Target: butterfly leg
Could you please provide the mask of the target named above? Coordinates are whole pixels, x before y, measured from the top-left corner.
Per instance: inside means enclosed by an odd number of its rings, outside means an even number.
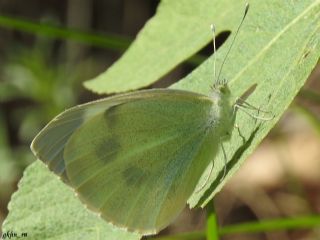
[[[238,133],[242,140],[243,145],[246,141],[245,137],[244,136],[241,132],[240,128],[236,123],[235,126],[236,130],[237,128]]]
[[[266,111],[261,109],[260,107],[256,107],[253,105],[247,102],[243,99],[241,98],[237,98],[233,107],[233,112],[234,114],[237,110],[238,109],[242,110],[242,111],[251,117],[257,120],[261,120],[266,121],[272,120],[274,117],[274,115],[273,115],[269,117],[264,117],[258,116],[261,114],[259,113],[270,114],[270,111]],[[251,110],[259,112],[257,114],[257,115],[254,114],[249,111]],[[271,94],[269,97],[269,101],[271,96]]]
[[[227,158],[226,154],[222,141],[220,141],[220,145],[223,153],[224,159],[224,166],[223,175],[221,179],[220,178],[220,182],[222,182],[226,175],[227,169]]]
[[[258,115],[253,114],[250,112],[246,110],[251,108],[248,108],[244,106],[236,104],[235,104],[234,108],[240,109],[242,111],[249,116],[255,119],[265,121],[269,121],[273,119],[274,117],[273,115],[269,117],[261,117]],[[261,110],[261,109],[257,112],[263,112],[265,112]]]
[[[210,168],[210,170],[209,174],[208,174],[206,179],[204,183],[200,188],[196,190],[196,194],[197,193],[203,190],[204,188],[207,184],[207,183],[209,180],[213,171],[214,165],[213,163]]]
[[[260,106],[259,108],[258,108],[247,102],[241,98],[237,98],[236,105],[239,105],[251,110],[256,110],[260,112],[266,113],[270,113],[270,111],[261,110]]]
[[[222,182],[226,175],[227,171],[227,158],[226,154],[225,149],[222,142],[223,142],[223,137],[221,137],[220,144],[223,154],[224,158],[224,164],[223,175],[221,179],[220,178],[220,182]],[[200,188],[196,190],[196,194],[197,193],[204,189],[204,188],[207,184],[210,178],[213,171],[214,165],[212,164],[210,168],[210,171],[204,183]],[[225,137],[227,137],[226,135]]]

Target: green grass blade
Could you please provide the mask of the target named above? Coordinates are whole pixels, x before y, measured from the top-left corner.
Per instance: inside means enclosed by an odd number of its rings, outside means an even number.
[[[220,233],[222,235],[226,235],[243,233],[247,233],[268,232],[281,230],[302,229],[308,229],[318,227],[320,226],[320,215],[310,216],[293,218],[268,220],[259,221],[255,222],[232,225],[221,228]]]
[[[153,240],[206,240],[206,236],[205,232],[201,231],[197,231],[193,232],[189,232],[177,234],[171,235],[170,236],[158,237],[150,238]]]
[[[213,201],[211,201],[207,206],[207,218],[206,235],[206,239],[209,240],[219,240],[219,232],[217,218],[214,207]]]
[[[320,224],[320,215],[312,215],[308,216],[291,218],[276,219],[270,220],[263,220],[254,222],[250,222],[225,226],[219,229],[219,236],[226,236],[234,234],[250,233],[269,232],[276,231],[297,230],[306,229],[319,228]],[[152,239],[156,240],[199,240],[206,239],[206,233],[203,231],[196,231],[198,232],[193,232],[173,235],[164,237],[156,237]]]
[[[121,36],[109,34],[90,33],[73,29],[62,27],[55,26],[44,23],[39,23],[24,19],[19,19],[15,17],[0,15],[0,26],[11,29],[21,30],[22,31],[54,38],[67,39],[75,40],[82,43],[89,44],[93,46],[110,49],[123,51],[127,49],[132,40]]]

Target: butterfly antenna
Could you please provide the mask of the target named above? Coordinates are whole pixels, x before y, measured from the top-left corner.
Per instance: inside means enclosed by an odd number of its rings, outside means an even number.
[[[216,48],[215,33],[215,27],[212,23],[211,25],[210,28],[211,26],[212,36],[212,40],[214,52],[213,55],[214,58],[213,67],[214,81],[212,82],[216,82]]]
[[[232,48],[234,44],[235,40],[242,25],[249,9],[249,5],[250,4],[246,3],[245,11],[242,19],[238,27],[234,37],[230,46],[225,56],[221,66],[219,72],[217,79],[217,82],[219,82],[219,80],[223,67],[230,52],[230,51]]]

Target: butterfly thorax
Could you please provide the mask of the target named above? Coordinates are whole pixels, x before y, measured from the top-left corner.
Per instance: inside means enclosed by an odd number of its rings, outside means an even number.
[[[212,110],[214,119],[215,117],[216,130],[220,131],[219,132],[219,135],[226,140],[231,137],[231,131],[232,131],[235,119],[235,115],[233,111],[231,100],[231,93],[227,85],[226,84],[223,84],[219,85],[215,85],[212,92],[210,96],[213,102],[213,106]]]

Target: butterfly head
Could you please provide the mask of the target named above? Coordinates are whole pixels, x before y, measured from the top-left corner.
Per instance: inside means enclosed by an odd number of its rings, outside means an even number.
[[[222,94],[229,94],[230,96],[230,92],[231,93],[227,83],[226,79],[222,79],[224,80],[217,80],[213,85],[212,90],[218,92]]]
[[[221,101],[227,103],[229,102],[231,94],[231,92],[229,88],[226,80],[224,78],[223,80],[217,81],[213,84],[212,89],[212,95],[211,95],[213,99],[218,99],[216,100]]]

